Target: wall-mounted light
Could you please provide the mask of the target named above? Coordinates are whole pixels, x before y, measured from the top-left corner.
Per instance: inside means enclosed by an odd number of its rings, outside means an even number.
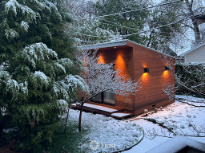
[[[165,66],[165,70],[169,70],[169,67],[167,66]]]
[[[117,48],[115,47],[114,47],[115,49]]]
[[[149,73],[149,68],[144,68],[144,73]]]

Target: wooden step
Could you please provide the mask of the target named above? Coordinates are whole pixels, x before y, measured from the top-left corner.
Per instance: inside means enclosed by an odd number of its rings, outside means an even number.
[[[83,106],[83,110],[95,113],[102,114],[107,116],[111,116],[117,119],[122,119],[134,116],[134,112],[130,110],[122,109],[117,108],[109,105],[92,103],[85,103]],[[81,105],[79,104],[73,104],[72,103],[71,108],[76,109],[80,109],[81,107]]]
[[[107,107],[95,104],[85,103],[83,106],[83,110],[89,111],[92,112],[101,114],[109,116],[113,113],[117,112],[120,110],[113,108]],[[71,108],[80,109],[81,107],[81,105],[79,104],[73,104],[72,103]]]
[[[111,116],[117,119],[121,119],[129,117],[132,117],[134,115],[131,113],[127,113],[119,112],[115,112],[117,113],[112,113]]]

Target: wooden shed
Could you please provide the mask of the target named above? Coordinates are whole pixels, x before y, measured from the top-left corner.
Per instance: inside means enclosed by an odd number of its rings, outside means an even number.
[[[92,111],[97,113],[101,113],[106,115],[110,115],[117,118],[121,118],[132,115],[138,115],[144,113],[144,109],[153,110],[160,107],[174,102],[174,100],[170,100],[168,96],[162,91],[167,83],[171,84],[175,84],[175,79],[171,74],[171,70],[166,70],[167,63],[162,60],[164,54],[149,48],[143,46],[129,40],[121,40],[116,42],[111,42],[85,46],[86,49],[91,50],[97,49],[100,56],[100,63],[107,63],[115,61],[114,69],[118,69],[121,71],[121,75],[126,75],[126,79],[127,78],[137,81],[141,80],[141,84],[142,88],[133,96],[128,97],[124,97],[107,92],[108,93],[103,93],[93,98],[89,102],[84,105],[84,110]],[[166,55],[169,60],[176,61],[172,56]],[[73,107],[77,107],[75,104]]]

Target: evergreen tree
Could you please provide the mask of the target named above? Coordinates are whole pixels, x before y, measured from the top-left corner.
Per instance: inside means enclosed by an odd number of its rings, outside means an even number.
[[[0,75],[0,125],[2,125],[0,131],[2,135],[2,129],[14,128],[18,131],[12,134],[12,137],[17,140],[18,145],[23,146],[23,150],[37,152],[38,148],[48,147],[48,146],[52,140],[52,135],[57,128],[62,127],[62,121],[60,117],[65,111],[71,99],[78,95],[78,89],[86,90],[86,86],[84,80],[78,75],[81,70],[74,65],[78,62],[75,59],[76,49],[74,45],[74,41],[70,36],[65,34],[64,29],[66,22],[70,22],[72,20],[64,7],[66,2],[63,0],[4,0],[0,2],[0,62],[1,66]]]
[[[147,0],[145,3],[139,0],[125,0],[127,1],[121,0],[99,0],[96,4],[96,8],[97,16],[105,16],[100,18],[101,23],[100,27],[104,29],[109,29],[120,34],[121,35],[126,35],[134,33],[138,33],[144,29],[144,23],[147,17],[148,17],[149,11],[146,9],[147,5]],[[147,39],[145,35],[136,34],[126,37],[126,38],[142,44],[144,44],[144,40]],[[123,12],[128,12],[126,13],[121,13]],[[109,15],[110,14],[115,14],[113,15]],[[110,16],[106,16],[106,15],[108,15]]]
[[[69,24],[67,24],[67,32],[69,33],[73,33],[73,37],[74,36],[76,41],[79,46],[87,44],[95,44],[97,43],[109,41],[109,38],[113,38],[114,37],[114,33],[112,30],[100,28],[99,25],[101,24],[99,20],[94,17],[96,16],[95,9],[95,2],[90,1],[78,0],[78,2],[75,1],[77,0],[68,0],[68,2],[69,2],[67,7],[71,10],[71,14],[75,20]]]
[[[179,2],[175,3],[171,0],[164,0],[159,4],[166,4],[158,7],[155,7],[153,8],[151,13],[150,13],[146,23],[149,30],[146,34],[147,36],[146,46],[149,47],[156,49],[163,50],[167,50],[167,47],[168,49],[170,43],[172,43],[172,40],[177,37],[179,33],[182,33],[182,29],[180,23],[176,21],[178,21],[178,16],[182,3]],[[175,24],[172,23],[176,22]],[[170,3],[168,4],[165,3]]]

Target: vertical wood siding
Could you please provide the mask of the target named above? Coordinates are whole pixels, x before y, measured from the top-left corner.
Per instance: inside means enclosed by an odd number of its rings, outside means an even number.
[[[156,105],[157,103],[169,100],[169,97],[161,90],[165,88],[167,83],[171,84],[175,84],[175,80],[171,73],[171,71],[165,71],[165,67],[166,65],[167,64],[162,61],[163,56],[156,52],[138,45],[128,42],[128,45],[133,47],[133,73],[135,81],[141,80],[141,84],[142,88],[137,92],[135,96],[134,109],[135,110],[141,109],[143,107],[144,109],[150,107],[150,105]],[[149,73],[144,73],[144,68],[147,68],[145,67],[149,68]],[[175,61],[175,59],[171,58],[171,59]]]

